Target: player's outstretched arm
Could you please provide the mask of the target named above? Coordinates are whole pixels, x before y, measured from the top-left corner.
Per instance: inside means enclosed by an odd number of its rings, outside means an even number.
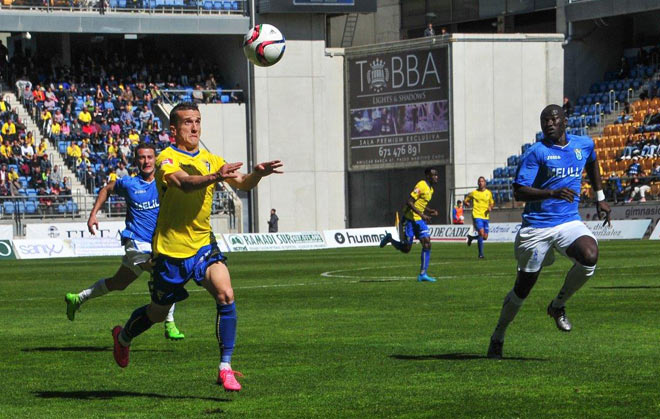
[[[284,165],[279,159],[271,161],[260,163],[255,166],[250,174],[236,173],[236,176],[226,180],[229,185],[235,188],[246,191],[253,189],[258,184],[261,179],[274,173],[279,174],[284,173],[279,169]]]
[[[239,162],[237,163],[225,163],[219,171],[206,175],[190,175],[184,171],[181,170],[165,175],[165,179],[169,185],[177,187],[186,192],[190,192],[196,190],[203,189],[209,186],[222,181],[228,181],[241,175],[238,171],[243,164]]]
[[[602,186],[602,181],[600,173],[600,166],[597,159],[586,163],[585,169],[593,190],[597,197],[597,202],[596,206],[598,218],[603,220],[603,214],[605,218],[604,226],[606,224],[611,225],[611,210],[608,203],[606,201]]]
[[[95,235],[95,229],[98,230],[98,222],[96,216],[97,213],[105,203],[110,195],[114,190],[116,181],[110,182],[104,187],[99,190],[98,196],[92,209],[90,212],[90,215],[87,222],[88,230],[92,235]]]

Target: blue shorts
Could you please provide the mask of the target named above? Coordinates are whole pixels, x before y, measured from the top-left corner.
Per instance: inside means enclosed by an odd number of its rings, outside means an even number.
[[[474,218],[473,221],[474,227],[477,231],[484,228],[484,232],[487,233],[489,232],[489,220],[485,219],[478,218]]]
[[[155,260],[155,265],[153,269],[152,281],[149,284],[152,302],[161,305],[169,305],[184,300],[188,297],[188,293],[183,286],[192,278],[198,285],[204,278],[207,268],[211,265],[217,262],[221,262],[225,263],[226,258],[221,252],[215,243],[203,247],[192,257],[182,259],[169,257],[164,255],[159,255]]]
[[[413,238],[417,238],[418,240],[425,237],[430,237],[429,229],[427,225],[424,220],[420,220],[414,221],[405,218],[404,223],[405,243],[412,244],[413,242]]]

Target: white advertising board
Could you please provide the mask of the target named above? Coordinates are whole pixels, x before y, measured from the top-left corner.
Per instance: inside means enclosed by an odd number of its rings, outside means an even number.
[[[224,239],[231,252],[246,251],[268,251],[291,250],[305,250],[325,248],[326,244],[322,234],[318,232],[297,232],[293,233],[257,233],[235,234],[224,234]]]
[[[99,223],[99,229],[94,236],[89,233],[86,222],[62,223],[30,223],[26,224],[26,239],[46,239],[50,238],[55,239],[98,238],[109,238],[119,240],[121,231],[125,228],[125,221],[105,221],[101,220]]]
[[[38,239],[34,240],[28,239],[13,240],[15,252],[18,259],[34,259],[51,258],[74,257],[75,255],[69,241],[60,239]]]
[[[70,242],[75,256],[123,256],[124,250],[120,240],[105,238],[80,238],[76,239],[71,239]]]
[[[398,230],[394,227],[376,227],[374,228],[361,228],[353,229],[331,230],[326,230],[323,232],[325,239],[328,248],[354,247],[373,246],[378,246],[386,233],[390,233],[394,239],[398,240]]]
[[[598,240],[631,239],[642,239],[651,221],[649,218],[644,220],[611,220],[611,226],[603,225],[603,221],[590,221],[584,222],[587,226],[594,234]]]
[[[649,240],[660,240],[660,219],[656,224],[654,229],[651,234],[649,238]]]
[[[12,240],[13,238],[13,225],[11,224],[0,224],[0,240]]]

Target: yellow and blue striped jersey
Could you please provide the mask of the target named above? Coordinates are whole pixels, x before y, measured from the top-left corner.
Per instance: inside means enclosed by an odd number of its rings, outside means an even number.
[[[491,205],[494,205],[494,202],[492,194],[487,188],[482,191],[475,189],[466,196],[465,201],[472,201],[472,218],[489,219],[489,209]]]
[[[411,193],[410,196],[415,200],[414,207],[421,212],[424,213],[425,210],[432,197],[434,190],[428,183],[426,180],[421,180],[416,184],[414,189]],[[416,221],[423,219],[419,215],[408,208],[405,212],[405,218]]]
[[[206,175],[216,172],[225,164],[225,160],[202,149],[192,153],[170,146],[161,152],[156,160],[156,178],[160,204],[160,211],[153,240],[153,250],[156,255],[162,254],[174,258],[187,258],[195,255],[200,248],[215,242],[210,223],[213,195],[215,184],[202,189],[186,192],[177,187],[168,185],[165,176],[182,170],[191,175]]]

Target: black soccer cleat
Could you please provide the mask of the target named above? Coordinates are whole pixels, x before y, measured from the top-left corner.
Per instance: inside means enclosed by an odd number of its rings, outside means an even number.
[[[380,243],[380,247],[382,248],[386,246],[387,244],[391,242],[392,238],[392,235],[388,232],[386,232],[385,236],[381,239]]]
[[[570,332],[572,329],[572,325],[566,316],[565,311],[565,307],[557,308],[552,307],[552,301],[547,308],[547,313],[550,317],[554,318],[557,328],[561,331],[566,332]]]
[[[469,235],[467,237],[467,246],[471,246],[472,242],[474,238],[473,236]]]
[[[502,355],[503,349],[503,341],[501,342],[491,339],[489,345],[487,354],[487,358],[500,360],[504,356]]]

